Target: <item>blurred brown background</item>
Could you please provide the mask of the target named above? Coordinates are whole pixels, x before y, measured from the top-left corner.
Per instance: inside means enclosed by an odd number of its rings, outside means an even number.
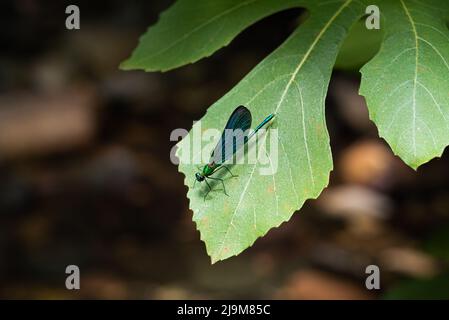
[[[0,198],[0,298],[136,298],[140,299],[211,298],[361,299],[430,297],[449,298],[449,155],[433,160],[415,172],[394,156],[369,120],[363,98],[358,96],[359,72],[334,72],[327,100],[327,121],[330,133],[335,168],[331,175],[331,183],[318,200],[311,201],[287,223],[269,233],[241,255],[212,266],[191,217],[182,176],[170,161],[169,153],[174,143],[169,141],[170,132],[176,128],[188,128],[203,115],[207,107],[223,95],[294,30],[300,9],[283,12],[263,20],[242,33],[230,46],[199,62],[167,73],[122,72],[118,70],[118,64],[128,56],[147,27],[157,21],[158,14],[170,5],[171,1],[74,1],[81,9],[81,30],[65,30],[65,1],[16,0],[0,4]],[[65,267],[71,264],[79,265],[81,272],[81,291],[65,290]],[[381,268],[381,290],[368,291],[365,287],[365,267],[374,263]]]

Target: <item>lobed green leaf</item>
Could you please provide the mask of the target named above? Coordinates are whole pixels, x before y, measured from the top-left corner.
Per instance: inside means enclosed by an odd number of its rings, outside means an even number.
[[[147,32],[141,37],[138,47],[133,52],[131,57],[121,64],[121,68],[125,70],[141,69],[147,71],[165,71],[197,61],[202,58],[210,56],[214,52],[230,43],[232,39],[251,24],[267,16],[285,9],[296,7],[302,1],[294,0],[208,0],[179,0],[162,14],[157,24],[149,28]]]
[[[395,1],[380,1],[381,14],[384,18],[385,37],[379,54],[361,69],[362,77],[360,92],[366,99],[371,118],[377,126],[380,134],[389,144],[395,153],[414,169],[433,158],[441,155],[444,149],[449,143],[449,31],[446,24],[449,1],[439,1],[395,0]]]

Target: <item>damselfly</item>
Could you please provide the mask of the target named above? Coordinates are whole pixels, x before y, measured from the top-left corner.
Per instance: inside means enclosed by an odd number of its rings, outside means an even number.
[[[203,169],[195,174],[195,178],[194,187],[197,180],[199,182],[205,181],[209,189],[203,198],[206,199],[206,197],[212,189],[207,179],[217,180],[222,183],[224,193],[228,196],[223,179],[212,177],[212,175],[223,168],[227,170],[231,175],[233,177],[237,177],[223,164],[228,160],[243,146],[247,143],[250,138],[254,135],[276,115],[272,114],[268,115],[252,132],[248,134],[248,130],[251,126],[252,120],[251,112],[244,106],[240,106],[235,109],[231,115],[215,148],[212,153],[208,164],[203,167]]]

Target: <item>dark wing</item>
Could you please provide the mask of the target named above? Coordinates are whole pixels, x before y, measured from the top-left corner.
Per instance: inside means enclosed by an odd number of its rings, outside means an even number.
[[[217,164],[221,164],[228,160],[245,143],[248,132],[247,131],[251,126],[252,118],[251,113],[245,106],[239,106],[232,113],[224,129],[220,139],[211,155],[210,162],[213,162]]]

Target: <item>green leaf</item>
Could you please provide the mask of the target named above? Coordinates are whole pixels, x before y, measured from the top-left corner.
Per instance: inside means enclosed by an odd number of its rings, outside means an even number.
[[[179,0],[162,14],[158,23],[150,28],[142,37],[138,46],[130,58],[121,64],[121,68],[126,70],[141,69],[148,71],[166,71],[186,64],[195,62],[204,57],[209,56],[217,50],[225,46],[239,33],[253,23],[264,17],[282,10],[298,6],[301,1],[295,0],[212,0]]]
[[[449,7],[449,1],[388,0],[390,1],[380,1],[381,15],[384,19],[381,27],[385,29],[385,35],[380,52],[375,58],[362,68],[362,80],[360,93],[365,96],[371,117],[378,127],[379,135],[387,141],[395,153],[414,169],[433,158],[441,155],[444,149],[449,143],[449,31],[446,25]]]
[[[327,185],[332,167],[332,159],[325,119],[324,102],[331,73],[339,48],[352,24],[360,18],[364,9],[359,1],[330,1],[319,4],[311,0],[304,2],[310,11],[310,16],[282,45],[263,61],[226,95],[210,107],[201,121],[195,123],[191,132],[178,145],[177,155],[181,160],[179,168],[185,175],[185,184],[189,187],[188,196],[194,214],[193,219],[196,223],[213,263],[238,254],[252,244],[269,230],[290,219],[293,213],[301,207],[307,199],[316,198]],[[212,128],[222,130],[229,116],[238,105],[245,105],[252,111],[254,124],[260,123],[269,113],[276,113],[271,129],[277,129],[278,157],[268,157],[269,161],[264,165],[260,162],[253,164],[234,165],[231,170],[240,177],[234,178],[223,175],[229,197],[223,194],[220,183],[214,184],[214,189],[204,201],[203,197],[208,187],[199,183],[193,188],[196,165],[184,161],[195,147],[202,151],[204,146],[195,146],[199,143],[193,139],[196,131]],[[279,168],[274,175],[261,175],[260,169],[264,166]],[[269,152],[262,147],[258,151],[259,155],[271,155],[271,144]],[[261,138],[270,141],[273,133],[269,132]]]

